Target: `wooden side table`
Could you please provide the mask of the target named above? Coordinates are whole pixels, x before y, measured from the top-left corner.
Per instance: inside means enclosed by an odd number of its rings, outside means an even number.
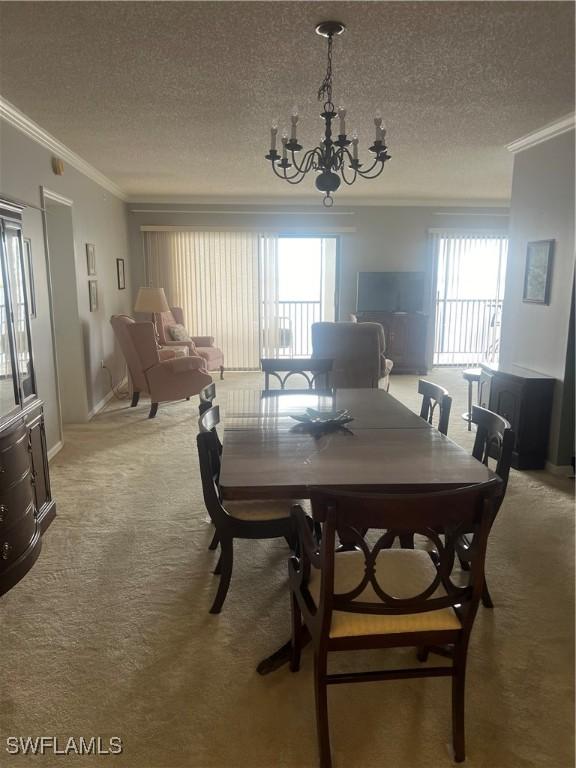
[[[462,373],[463,377],[468,383],[468,411],[461,416],[468,422],[468,431],[471,431],[472,417],[473,386],[476,382],[478,389],[478,403],[479,401],[479,395],[480,383],[482,372],[482,368],[471,368],[467,369],[464,369]]]

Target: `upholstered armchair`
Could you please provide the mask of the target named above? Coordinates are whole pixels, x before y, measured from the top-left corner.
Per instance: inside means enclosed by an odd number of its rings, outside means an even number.
[[[359,323],[343,321],[341,322],[322,322],[311,324],[313,357],[334,360],[330,377],[331,385],[336,388],[379,388],[380,382],[387,391],[389,387],[389,375],[394,363],[385,357],[385,340],[382,326],[377,323]]]
[[[185,326],[183,311],[181,307],[171,307],[169,311],[157,314],[155,318],[160,345],[164,347],[177,346],[188,346],[190,355],[198,355],[204,359],[208,371],[220,370],[220,379],[223,379],[224,367],[224,356],[222,350],[214,345],[214,336],[192,336],[187,340],[174,340],[170,333],[170,328],[178,325]]]
[[[158,349],[153,322],[137,322],[125,315],[113,315],[110,321],[127,364],[133,394],[131,406],[136,407],[141,393],[148,393],[152,401],[149,418],[155,418],[160,402],[186,399],[198,393],[213,380],[205,369],[205,362],[202,357],[179,354],[178,350]]]

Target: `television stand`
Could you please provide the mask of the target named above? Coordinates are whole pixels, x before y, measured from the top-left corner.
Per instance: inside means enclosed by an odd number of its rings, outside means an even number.
[[[420,312],[357,311],[352,317],[358,322],[375,322],[381,324],[384,330],[386,345],[386,356],[394,362],[392,373],[425,375],[428,371],[427,360],[427,338],[429,315]]]

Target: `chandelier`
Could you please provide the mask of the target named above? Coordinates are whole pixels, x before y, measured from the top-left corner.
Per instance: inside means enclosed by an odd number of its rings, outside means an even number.
[[[336,112],[332,96],[332,56],[333,38],[346,30],[343,23],[328,20],[316,26],[316,33],[327,38],[327,71],[318,92],[318,101],[324,100],[322,116],[324,123],[324,136],[317,147],[308,150],[298,159],[297,154],[303,149],[297,138],[298,110],[294,108],[291,118],[291,136],[285,131],[281,139],[281,154],[276,150],[278,127],[277,122],[272,122],[270,150],[265,157],[270,161],[274,174],[292,184],[299,184],[310,171],[317,173],[315,184],[318,190],[324,193],[323,205],[330,208],[334,201],[332,195],[340,186],[342,180],[348,185],[352,185],[358,177],[373,179],[382,173],[385,162],[390,159],[385,142],[386,131],[382,126],[381,112],[376,112],[374,119],[375,139],[369,150],[375,156],[369,167],[365,167],[358,159],[358,135],[354,131],[350,140],[346,132],[346,111],[341,105]],[[339,129],[337,139],[332,137],[332,122],[339,118]]]

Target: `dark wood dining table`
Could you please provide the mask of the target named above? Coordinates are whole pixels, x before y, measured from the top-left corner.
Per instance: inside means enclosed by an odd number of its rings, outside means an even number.
[[[487,480],[492,474],[467,451],[439,432],[387,392],[377,389],[343,389],[330,394],[300,393],[274,390],[270,393],[248,390],[237,390],[229,393],[224,422],[224,446],[220,478],[223,499],[290,498],[308,498],[310,486],[322,485],[340,489],[384,492],[442,490],[469,485]],[[303,414],[307,407],[326,412],[347,409],[354,420],[344,429],[317,436],[303,432],[292,416]]]
[[[444,436],[390,394],[380,389],[344,389],[326,393],[310,392],[237,390],[229,393],[225,413],[220,485],[223,499],[304,499],[309,497],[311,486],[325,486],[347,490],[386,492],[420,492],[446,490],[486,481],[493,476],[492,472],[463,448]],[[318,435],[305,433],[292,416],[304,414],[306,407],[327,412],[347,409],[353,418],[346,428]],[[291,644],[287,643],[258,665],[258,672],[266,674],[287,661]]]

